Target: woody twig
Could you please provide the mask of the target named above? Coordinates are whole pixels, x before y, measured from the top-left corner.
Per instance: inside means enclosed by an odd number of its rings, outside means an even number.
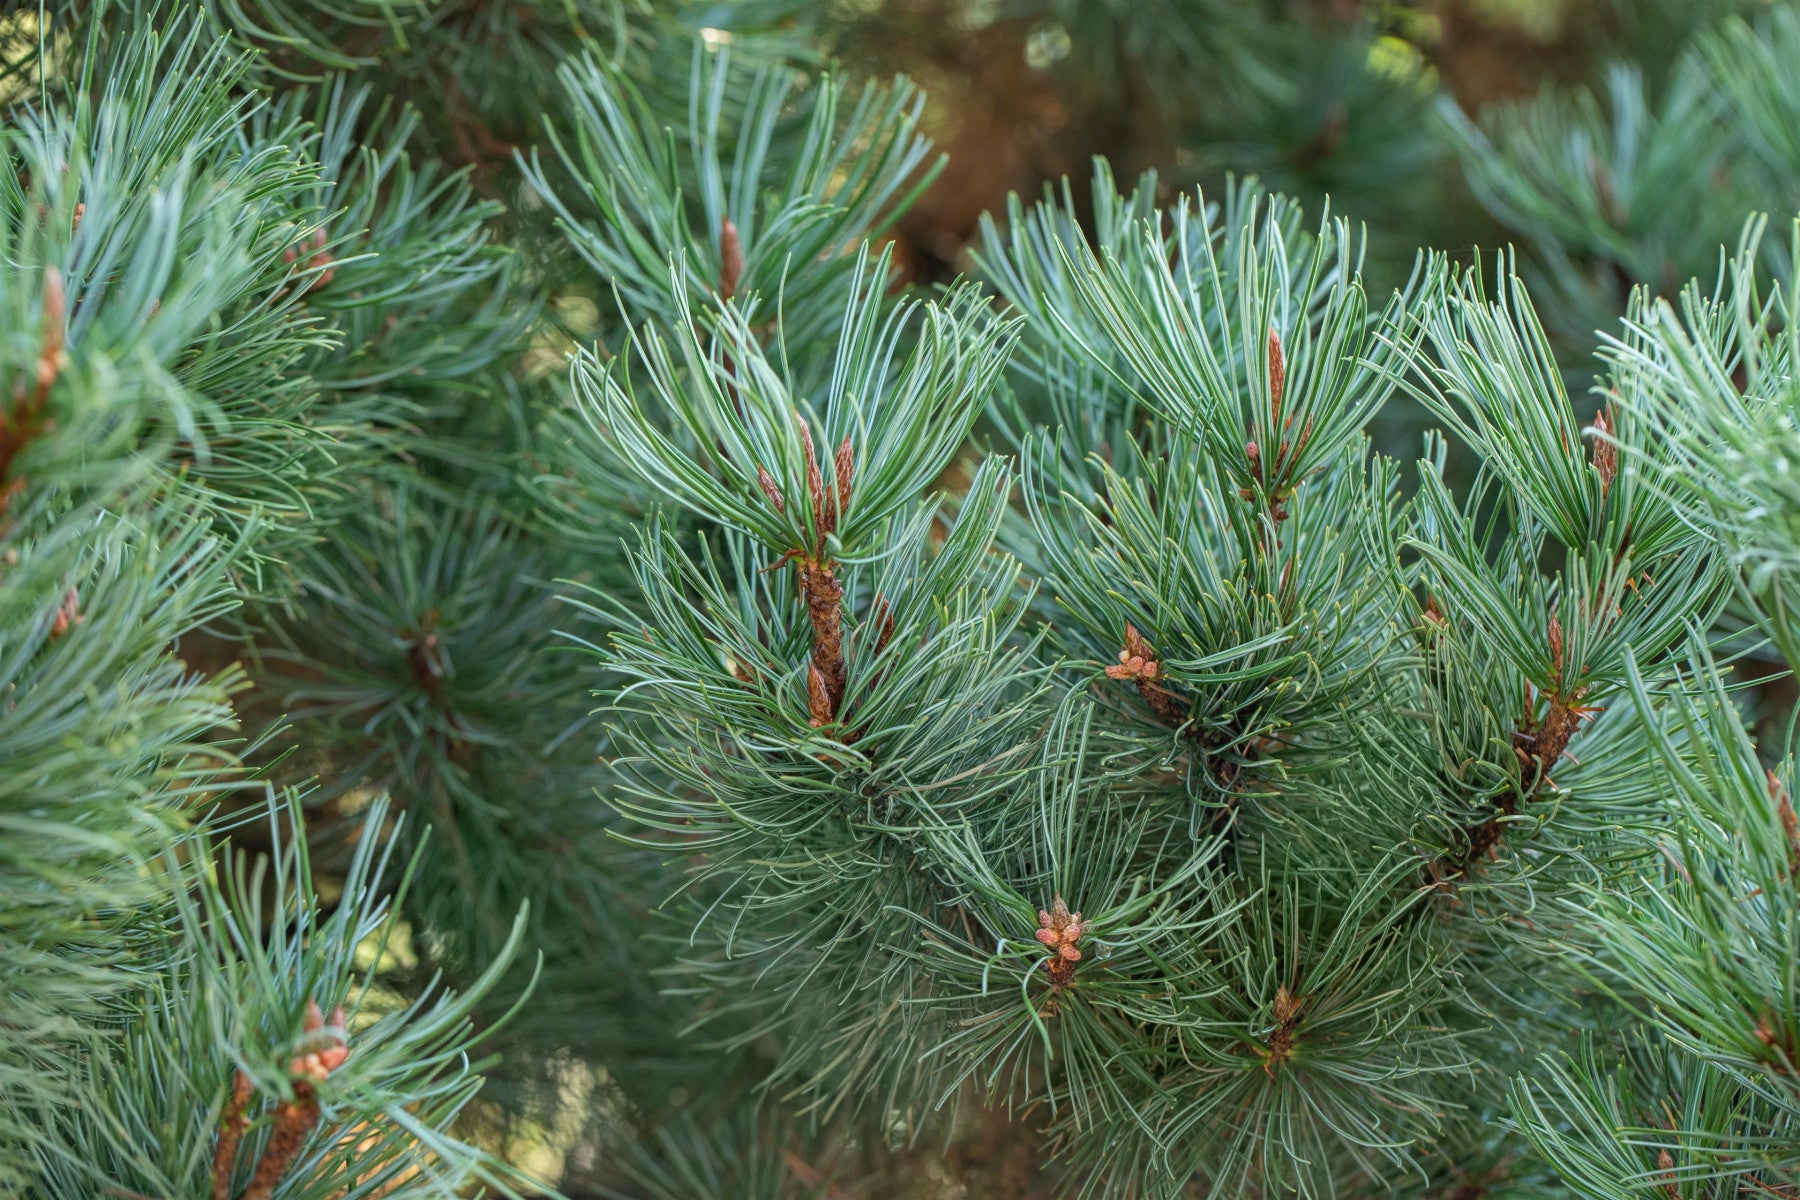
[[[0,409],[0,518],[4,515],[12,499],[25,485],[25,479],[15,474],[16,460],[25,447],[48,428],[47,406],[50,393],[67,361],[65,345],[66,297],[62,275],[57,268],[47,266],[45,270],[40,331],[40,348],[33,372],[14,383],[11,411]]]
[[[797,564],[801,594],[812,631],[807,677],[809,723],[817,729],[837,724],[848,677],[843,624],[843,588],[838,576],[838,565],[828,554],[828,539],[834,534],[851,498],[855,471],[855,454],[848,436],[834,453],[834,485],[827,489],[809,423],[796,411],[795,422],[805,461],[807,492],[815,522],[812,545],[790,548],[776,565],[792,560]],[[770,472],[758,465],[758,486],[777,513],[786,513],[786,499]],[[885,619],[891,633],[891,615]]]
[[[346,1016],[340,1006],[333,1011],[329,1025],[316,1001],[309,999],[300,1037],[287,1067],[293,1094],[274,1109],[271,1134],[249,1182],[237,1200],[269,1200],[284,1178],[322,1114],[316,1088],[345,1062],[350,1053],[344,1033]],[[250,1123],[245,1110],[254,1093],[254,1082],[241,1070],[236,1076],[215,1147],[211,1181],[211,1200],[228,1200],[239,1144]]]

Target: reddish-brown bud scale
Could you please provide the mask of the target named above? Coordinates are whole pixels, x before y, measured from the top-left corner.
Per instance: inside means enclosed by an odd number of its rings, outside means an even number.
[[[1281,414],[1284,401],[1286,370],[1284,349],[1278,332],[1271,326],[1267,340],[1267,369],[1270,394],[1270,405],[1272,424],[1278,429],[1281,425]]]
[[[808,689],[809,723],[815,729],[831,724],[835,716],[835,705],[823,674],[815,663],[808,662]]]
[[[1285,984],[1280,984],[1272,1001],[1271,1010],[1273,1025],[1264,1057],[1265,1070],[1272,1078],[1273,1066],[1291,1056],[1295,1030],[1299,1022],[1303,999],[1294,997]]]
[[[12,477],[12,468],[16,457],[30,441],[46,428],[45,410],[50,392],[67,360],[65,349],[67,306],[63,278],[57,267],[46,267],[44,272],[39,354],[31,377],[33,386],[28,393],[25,378],[18,379],[14,389],[15,411],[9,414],[0,408],[0,514],[4,513],[13,495],[24,486],[24,479]]]
[[[271,1136],[250,1183],[238,1200],[269,1200],[320,1118],[320,1107],[313,1089],[310,1085],[302,1083],[295,1086],[295,1100],[277,1107]]]
[[[804,455],[808,489],[820,541],[834,531],[835,525],[828,525],[823,478],[816,454],[814,439],[808,422],[796,411],[794,415]]]
[[[1617,447],[1610,439],[1612,428],[1604,409],[1596,413],[1594,424],[1596,434],[1592,451],[1591,462],[1600,479],[1602,501],[1607,496],[1617,474]]]
[[[727,216],[722,222],[719,240],[721,265],[718,291],[722,300],[730,300],[735,297],[744,266],[743,250],[739,233],[734,223]]]
[[[1667,1149],[1659,1150],[1657,1165],[1659,1172],[1662,1177],[1660,1188],[1672,1200],[1680,1200],[1680,1189],[1673,1176],[1675,1164],[1672,1156]]]
[[[833,519],[834,528],[848,506],[852,491],[855,469],[855,455],[850,439],[847,434],[835,453],[834,462],[836,492]]]
[[[1508,790],[1495,800],[1489,814],[1463,827],[1467,849],[1432,864],[1431,881],[1438,886],[1469,876],[1482,859],[1498,856],[1499,847],[1505,835],[1507,819],[1519,813],[1521,799],[1531,797],[1543,783],[1550,782],[1550,772],[1564,756],[1570,742],[1584,719],[1604,711],[1601,706],[1582,706],[1587,688],[1578,688],[1566,695],[1551,693],[1549,709],[1540,725],[1532,714],[1531,688],[1526,684],[1526,713],[1514,735],[1514,750],[1520,769],[1517,790]],[[1560,646],[1561,629],[1552,617],[1554,642]],[[1555,653],[1559,673],[1561,655],[1558,649]]]
[[[1770,797],[1775,806],[1778,821],[1782,829],[1788,850],[1790,879],[1800,880],[1800,817],[1796,813],[1786,789],[1773,771],[1767,771],[1767,784]]]
[[[758,465],[758,485],[777,513],[785,513],[785,499],[774,479],[766,469]]]
[[[67,310],[63,278],[59,269],[49,266],[45,271],[42,309],[41,346],[37,367],[37,388],[36,405],[41,406],[49,390],[53,385],[65,360],[64,354]]]
[[[880,593],[876,594],[874,605],[874,620],[878,631],[874,654],[879,657],[888,645],[895,629],[895,620],[892,614],[891,607]]]
[[[335,267],[329,265],[334,261],[331,255],[325,248],[329,237],[321,227],[303,244],[303,249],[309,251],[305,264],[307,269],[318,271],[305,290],[308,294],[327,285],[335,275]],[[283,252],[284,263],[292,264],[297,261],[300,251],[292,247]]]
[[[70,586],[54,616],[49,636],[52,641],[61,637],[73,626],[82,623],[85,617],[79,612],[79,595],[76,587]]]
[[[248,1127],[245,1109],[254,1092],[254,1084],[246,1073],[240,1070],[235,1073],[232,1092],[222,1118],[214,1153],[211,1174],[211,1200],[231,1200],[231,1186],[237,1151],[242,1135]]]
[[[803,557],[799,561],[802,593],[813,632],[809,681],[809,710],[815,725],[828,723],[836,718],[847,681],[847,665],[844,654],[842,619],[843,586],[836,580],[834,564]]]

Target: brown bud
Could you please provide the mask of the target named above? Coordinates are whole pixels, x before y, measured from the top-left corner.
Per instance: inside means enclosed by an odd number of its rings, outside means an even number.
[[[414,682],[423,690],[434,693],[440,688],[447,674],[447,664],[440,648],[437,633],[428,627],[416,636],[408,651],[408,660]],[[435,621],[435,613],[428,619]]]
[[[321,1009],[315,999],[309,998],[302,1026],[304,1032],[310,1033],[319,1031],[324,1025],[324,1017]]]
[[[1800,879],[1800,817],[1798,817],[1785,787],[1773,771],[1767,771],[1767,782],[1770,798],[1775,804],[1778,821],[1781,825],[1788,848],[1790,877]]]
[[[809,724],[816,729],[831,724],[835,717],[831,696],[825,678],[817,666],[809,662],[808,667],[808,678]]]
[[[834,465],[836,480],[836,499],[833,526],[847,509],[851,495],[855,469],[855,455],[849,436],[846,436],[834,455]]]
[[[1301,433],[1295,445],[1295,456],[1296,460],[1303,454],[1312,437],[1314,425],[1314,419],[1310,414],[1302,428]],[[1292,418],[1288,418],[1290,423]]]
[[[744,261],[740,235],[734,223],[727,216],[722,223],[719,236],[721,267],[718,292],[722,300],[731,300],[735,295],[742,275]]]
[[[65,634],[72,626],[82,623],[85,617],[79,612],[79,595],[76,587],[71,586],[59,606],[53,620],[49,635],[50,639],[54,640]]]
[[[835,529],[835,523],[828,525],[823,481],[810,426],[796,409],[795,417],[806,463],[807,485],[821,540]]]
[[[1611,427],[1604,409],[1596,413],[1594,424],[1596,434],[1591,456],[1592,464],[1600,478],[1602,499],[1606,497],[1617,474],[1617,447],[1609,438]]]
[[[1267,348],[1267,360],[1272,422],[1279,427],[1281,423],[1281,413],[1284,399],[1286,370],[1283,346],[1278,332],[1272,327],[1268,331]]]
[[[1271,1013],[1274,1027],[1269,1037],[1264,1058],[1265,1072],[1273,1078],[1273,1065],[1287,1059],[1291,1054],[1295,1027],[1298,1023],[1302,1000],[1294,997],[1284,983],[1279,985],[1271,1005]]]
[[[1658,1169],[1663,1175],[1663,1181],[1660,1186],[1662,1191],[1673,1200],[1679,1200],[1680,1192],[1678,1185],[1672,1177],[1675,1164],[1672,1156],[1666,1148],[1659,1150],[1657,1163]]]
[[[318,272],[305,288],[306,293],[311,293],[327,285],[335,275],[335,267],[331,266],[333,258],[326,248],[329,236],[322,227],[315,230],[311,236],[302,243],[302,249],[308,251],[305,263],[305,268]],[[292,247],[282,253],[284,262],[291,264],[298,259],[300,251]]]
[[[65,347],[66,297],[63,278],[59,269],[48,266],[45,270],[42,312],[41,347],[36,372],[36,404],[42,404],[66,360]]]
[[[890,642],[895,628],[895,621],[890,606],[881,594],[877,593],[874,603],[874,620],[878,631],[874,654],[878,658]]]
[[[1563,672],[1564,662],[1564,633],[1558,617],[1554,613],[1549,617],[1548,642],[1551,655],[1551,673],[1553,677],[1560,678]]]
[[[771,504],[778,513],[785,513],[785,499],[774,479],[766,469],[758,465],[758,485]]]

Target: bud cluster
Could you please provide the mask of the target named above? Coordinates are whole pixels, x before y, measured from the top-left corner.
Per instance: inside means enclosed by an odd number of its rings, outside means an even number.
[[[1049,911],[1040,910],[1038,914],[1040,926],[1035,937],[1055,954],[1045,964],[1055,989],[1060,990],[1072,981],[1075,963],[1082,958],[1078,943],[1084,932],[1081,912],[1071,913],[1061,895],[1055,897]]]

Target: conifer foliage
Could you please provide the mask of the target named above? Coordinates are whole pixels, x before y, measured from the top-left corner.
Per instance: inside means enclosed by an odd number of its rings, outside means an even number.
[[[6,18],[0,289],[0,1196],[252,1200],[488,1194],[690,1198],[915,1196],[959,1138],[1022,1145],[1031,1196],[1734,1198],[1800,1196],[1800,847],[1793,714],[1776,679],[1800,661],[1800,354],[1794,9],[1699,21],[1672,67],[1614,66],[1601,99],[1576,89],[1411,131],[1462,155],[1475,195],[1524,245],[1464,259],[1423,248],[1401,288],[1375,286],[1356,224],[1240,177],[1174,190],[1149,171],[1124,191],[1110,164],[990,215],[955,282],[910,285],[892,239],[937,174],[923,98],[905,79],[864,83],[801,52],[831,29],[791,3],[349,6],[270,0],[251,5],[74,4]],[[1278,128],[1289,43],[1242,70]],[[1406,458],[1381,448],[1420,410],[1432,429]],[[1103,4],[1083,16],[1129,45],[1131,13]]]

